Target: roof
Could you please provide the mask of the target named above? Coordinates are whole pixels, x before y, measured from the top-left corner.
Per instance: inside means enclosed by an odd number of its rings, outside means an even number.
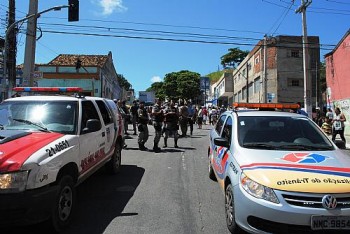
[[[86,67],[91,66],[103,67],[107,61],[109,57],[110,54],[106,55],[86,55],[66,54],[60,54],[46,65],[51,65],[72,66],[76,66],[76,61],[77,63],[78,59],[81,61],[81,65]]]
[[[332,51],[324,55],[325,58],[333,54],[338,48],[347,37],[350,33],[350,29],[349,29],[338,43]]]

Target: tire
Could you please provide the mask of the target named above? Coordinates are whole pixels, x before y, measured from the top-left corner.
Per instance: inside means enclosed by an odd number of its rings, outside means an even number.
[[[217,178],[216,177],[210,161],[210,156],[209,158],[208,168],[209,170],[209,178],[214,181],[217,181]]]
[[[72,219],[73,212],[75,208],[76,204],[76,193],[75,186],[72,176],[66,175],[60,179],[59,184],[59,190],[56,197],[52,212],[52,224],[54,229],[58,232],[60,232],[67,227],[70,223]]]
[[[107,162],[106,167],[107,170],[109,174],[118,174],[120,172],[121,166],[121,148],[118,142],[115,148],[114,152],[109,162]]]
[[[231,233],[241,233],[241,229],[239,227],[236,223],[235,219],[234,200],[232,185],[230,184],[227,185],[225,192],[225,210],[227,227]]]

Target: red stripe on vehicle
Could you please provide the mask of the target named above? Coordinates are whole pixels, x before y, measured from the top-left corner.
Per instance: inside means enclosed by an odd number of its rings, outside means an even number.
[[[0,145],[0,172],[5,172],[16,171],[20,169],[25,161],[33,154],[50,143],[65,135],[64,134],[54,133],[34,132],[28,135],[8,142]]]

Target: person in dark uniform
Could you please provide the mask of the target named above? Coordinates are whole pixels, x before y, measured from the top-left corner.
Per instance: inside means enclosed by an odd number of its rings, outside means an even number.
[[[179,120],[181,131],[181,137],[186,137],[187,133],[188,125],[188,108],[185,102],[181,101],[180,103],[179,114]]]
[[[133,125],[133,131],[134,131],[133,135],[137,135],[137,128],[138,118],[137,111],[139,107],[139,106],[136,100],[135,101],[134,99],[133,104],[130,109],[132,125]]]
[[[147,125],[149,120],[148,113],[144,106],[145,102],[141,101],[140,104],[139,108],[137,112],[138,114],[138,118],[139,122],[138,129],[139,133],[138,138],[139,149],[143,151],[149,150],[145,147],[145,143],[147,142],[149,135],[148,127]]]
[[[178,122],[179,118],[178,114],[178,110],[175,106],[175,102],[171,101],[169,106],[165,109],[165,116],[164,123],[165,121],[164,132],[165,133],[164,140],[164,146],[162,147],[166,148],[167,146],[167,138],[168,140],[169,136],[173,136],[174,138],[174,147],[177,148],[178,148],[178,143],[177,145],[178,139],[178,129],[179,127]]]
[[[152,114],[152,121],[155,131],[154,143],[153,150],[157,153],[161,151],[161,150],[158,145],[162,134],[162,126],[164,118],[163,110],[162,109],[161,104],[161,100],[159,99],[157,99],[155,105],[153,106],[151,116]]]
[[[191,101],[188,101],[187,107],[188,111],[188,122],[190,129],[190,135],[193,135],[193,126],[195,119],[196,111],[195,113],[195,108],[192,104]]]

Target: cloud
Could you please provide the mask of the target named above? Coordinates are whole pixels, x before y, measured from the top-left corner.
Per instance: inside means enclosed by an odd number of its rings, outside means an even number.
[[[123,11],[127,10],[127,8],[123,6],[123,0],[99,0],[98,4],[103,8],[102,15],[109,15],[116,11]]]
[[[158,76],[153,76],[151,79],[152,83],[156,82],[160,82],[163,80]]]

